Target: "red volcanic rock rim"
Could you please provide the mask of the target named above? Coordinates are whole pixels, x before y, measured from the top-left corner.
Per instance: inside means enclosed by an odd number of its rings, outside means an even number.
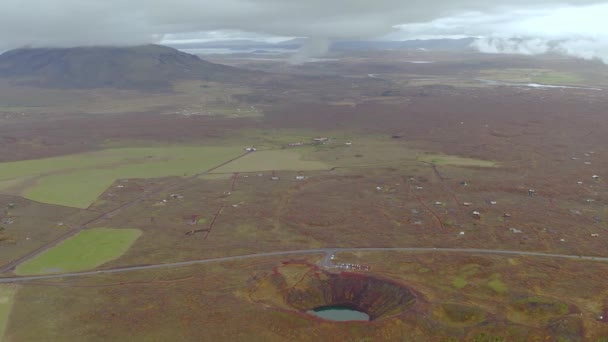
[[[389,280],[353,273],[336,273],[318,272],[306,278],[297,286],[289,289],[284,296],[285,303],[299,311],[306,311],[321,307],[332,306],[343,306],[367,313],[371,321],[396,315],[411,308],[416,302],[417,298],[414,292],[401,284]]]

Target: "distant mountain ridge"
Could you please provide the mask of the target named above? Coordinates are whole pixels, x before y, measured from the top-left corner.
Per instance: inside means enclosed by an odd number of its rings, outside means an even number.
[[[205,61],[198,57],[169,47],[157,45],[146,45],[131,47],[86,47],[64,48],[26,48],[9,51],[0,55],[0,78],[4,78],[20,84],[58,88],[131,88],[147,90],[157,90],[169,88],[172,81],[179,80],[198,79],[212,81],[232,81],[245,76],[251,72]]]
[[[470,38],[452,39],[431,39],[425,40],[421,39],[398,41],[383,41],[379,40],[367,41],[363,40],[359,41],[335,41],[331,43],[331,50],[338,51],[386,50],[397,50],[422,49],[436,51],[443,51],[464,50],[471,49],[471,45],[477,38],[468,37]],[[277,49],[296,50],[303,46],[306,40],[303,38],[296,38],[290,40],[274,43],[246,40],[227,40],[223,41],[176,43],[171,44],[172,47],[185,50],[192,49],[230,49],[234,50],[259,49]]]

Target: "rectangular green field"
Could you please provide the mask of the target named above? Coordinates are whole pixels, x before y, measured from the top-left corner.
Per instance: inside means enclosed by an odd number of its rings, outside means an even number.
[[[240,147],[200,146],[170,146],[166,147],[116,148],[93,152],[42,159],[4,163],[0,163],[0,191],[11,190],[29,199],[45,203],[81,208],[88,208],[116,179],[127,178],[152,178],[172,176],[186,176],[201,172],[239,155],[242,151]]]
[[[304,160],[300,152],[296,150],[270,150],[268,151],[260,151],[251,153],[244,157],[220,168],[214,171],[215,173],[238,172],[249,172],[278,170],[289,171],[302,171],[325,170],[330,167],[326,164],[320,161]]]
[[[477,167],[496,167],[496,163],[492,161],[482,160],[448,155],[434,154],[424,154],[426,155],[419,156],[418,160],[423,162],[430,163],[437,165],[466,166]]]
[[[56,246],[42,253],[17,267],[15,273],[19,275],[31,275],[74,272],[83,271],[93,269],[103,264],[119,257],[126,252],[135,241],[142,233],[139,229],[117,229],[97,228],[93,229],[83,230],[74,236],[60,243]]]

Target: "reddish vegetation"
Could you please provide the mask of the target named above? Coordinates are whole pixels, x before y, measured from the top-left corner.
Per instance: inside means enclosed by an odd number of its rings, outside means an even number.
[[[338,274],[318,271],[311,269],[301,277],[302,278],[286,291],[284,295],[285,302],[290,306],[301,311],[305,311],[320,307],[336,305],[349,307],[367,313],[371,320],[388,317],[408,309],[416,302],[416,296],[407,288],[393,281],[382,279],[360,274],[343,272]]]

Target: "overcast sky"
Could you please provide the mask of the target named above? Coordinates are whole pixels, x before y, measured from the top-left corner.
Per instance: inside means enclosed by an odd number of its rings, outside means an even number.
[[[442,0],[165,0],[0,0],[0,50],[26,46],[130,45],[181,39],[192,41],[240,38],[277,41],[291,37],[312,37],[317,41],[327,39],[406,39],[422,37],[475,35],[484,38],[477,45],[480,50],[490,52],[540,53],[554,51],[586,58],[603,58],[608,62],[608,26],[604,22],[608,16],[608,0]]]

